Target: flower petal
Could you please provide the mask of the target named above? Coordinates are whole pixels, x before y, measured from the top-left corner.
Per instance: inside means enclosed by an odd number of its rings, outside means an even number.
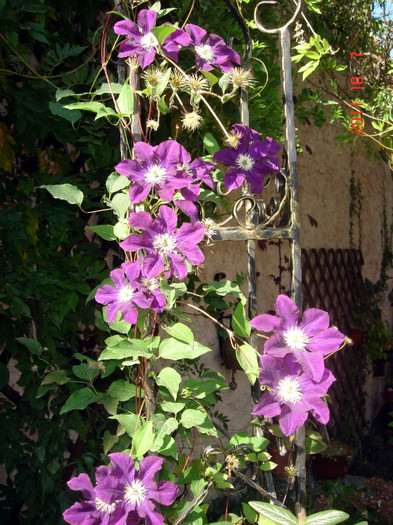
[[[282,431],[286,436],[292,435],[295,431],[303,425],[307,419],[308,415],[307,411],[298,410],[285,404],[279,417],[279,424]]]
[[[266,332],[270,332],[276,330],[280,325],[282,321],[278,316],[267,314],[262,314],[257,316],[250,321],[251,327],[259,331]]]
[[[300,317],[300,312],[296,305],[290,298],[282,294],[278,296],[275,304],[275,308],[277,315],[283,319],[284,323],[283,330],[292,326],[296,326]]]
[[[162,205],[159,209],[157,216],[160,222],[164,227],[166,233],[173,234],[177,226],[177,216],[174,210],[168,206]]]
[[[89,499],[94,499],[95,495],[94,488],[91,481],[89,477],[86,473],[81,473],[80,475],[69,480],[67,484],[70,489],[76,491],[81,491],[84,498]]]
[[[252,412],[253,415],[261,415],[267,417],[273,417],[279,415],[281,411],[280,405],[278,401],[276,401],[270,392],[265,392],[261,397],[255,406]]]
[[[335,351],[341,346],[344,341],[345,337],[336,327],[332,327],[328,329],[321,332],[310,339],[306,346],[307,349],[314,351],[321,351],[325,355]]]
[[[302,321],[299,326],[308,338],[316,335],[323,330],[326,330],[329,326],[330,322],[328,313],[322,310],[314,308],[303,311]]]
[[[310,377],[313,381],[320,382],[324,373],[325,369],[325,363],[323,353],[318,351],[310,352],[299,350],[295,350],[293,354],[298,362],[300,363],[303,368],[305,374]]]
[[[158,486],[156,490],[149,488],[149,498],[154,500],[161,504],[166,505],[166,506],[171,505],[174,501],[178,493],[178,489],[177,485],[169,481],[163,481],[158,483]]]
[[[150,30],[154,27],[157,16],[157,12],[152,10],[144,9],[139,12],[137,19],[138,24],[140,28],[141,28],[144,35],[150,32]]]

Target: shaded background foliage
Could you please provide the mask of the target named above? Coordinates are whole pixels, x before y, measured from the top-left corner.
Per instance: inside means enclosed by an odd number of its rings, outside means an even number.
[[[79,468],[91,472],[102,461],[104,433],[111,426],[101,403],[90,404],[86,410],[60,414],[60,410],[71,393],[93,383],[98,390],[105,392],[110,382],[118,378],[108,369],[103,373],[94,359],[94,349],[102,343],[103,335],[95,329],[95,304],[86,301],[91,291],[108,273],[105,259],[110,245],[101,239],[90,242],[84,230],[91,211],[99,209],[105,180],[119,159],[117,128],[103,119],[95,120],[88,114],[66,111],[55,97],[57,88],[69,88],[78,93],[88,92],[100,69],[100,41],[104,14],[114,6],[107,0],[68,1],[56,0],[0,0],[0,89],[0,217],[3,260],[0,270],[1,347],[0,366],[0,409],[2,423],[0,427],[0,463],[6,466],[6,482],[0,487],[1,523],[59,524],[63,509],[70,505],[71,496],[65,485],[78,461]],[[257,83],[250,96],[250,126],[278,139],[281,133],[281,108],[276,45],[273,39],[262,39],[251,21],[254,55],[264,62],[251,61]],[[190,21],[224,37],[240,51],[244,48],[244,35],[238,22],[230,13],[227,1],[204,0],[195,4]],[[330,0],[322,18],[309,11],[322,35],[331,36],[331,23],[335,24],[333,45],[346,47],[348,38],[356,38],[359,45],[370,43],[368,32],[350,36],[345,8]],[[82,211],[54,198],[41,185],[71,183],[81,188],[86,196]],[[321,125],[329,118],[327,112],[313,101],[313,94],[307,91],[297,106],[302,115]],[[193,2],[177,0],[162,3],[163,7],[177,7],[172,19],[185,20]],[[203,129],[198,141],[183,134],[181,140],[190,153],[202,146]],[[232,117],[238,107],[230,103],[216,108],[225,123],[225,112]],[[241,3],[245,19],[252,20],[254,1]],[[354,16],[363,21],[363,8],[369,13],[371,2],[357,2],[358,9]],[[10,384],[8,367],[15,367],[20,373],[19,385]],[[109,64],[112,80],[116,81],[116,63]],[[52,380],[42,381],[48,374],[57,370],[65,373],[51,376]],[[166,130],[172,131],[176,122],[171,122],[169,115]],[[275,23],[276,13],[270,13],[268,23]],[[305,109],[301,107],[302,100],[309,101]]]

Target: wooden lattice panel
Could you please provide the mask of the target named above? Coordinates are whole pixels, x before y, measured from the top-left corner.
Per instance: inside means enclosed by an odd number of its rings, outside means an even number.
[[[340,249],[334,249],[302,250],[302,279],[303,309],[314,307],[322,309],[329,313],[331,321],[340,331],[349,336],[351,324],[354,320],[354,313],[357,309],[362,283],[361,268],[363,264],[363,258],[360,250]],[[360,437],[365,424],[364,411],[364,398],[363,385],[352,372],[363,360],[364,356],[362,347],[358,346],[347,347],[328,359],[328,365],[338,380],[333,384],[330,392],[332,399],[330,406],[331,418],[329,425],[331,432],[348,435],[356,441]]]

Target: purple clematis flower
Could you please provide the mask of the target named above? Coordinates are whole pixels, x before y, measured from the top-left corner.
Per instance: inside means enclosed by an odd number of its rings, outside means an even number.
[[[124,20],[117,22],[114,26],[114,33],[126,36],[126,40],[120,44],[119,58],[123,58],[135,55],[142,69],[143,69],[153,62],[156,54],[159,43],[156,37],[151,31],[155,25],[157,15],[156,11],[144,9],[139,12],[137,19],[137,24],[128,20]],[[162,42],[162,47],[168,57],[177,62],[179,50],[180,46],[188,46],[191,41],[190,36],[184,31],[180,29],[176,29]]]
[[[313,308],[305,311],[301,322],[299,322],[301,314],[294,302],[285,295],[279,295],[275,304],[276,315],[263,314],[256,317],[249,323],[253,328],[265,332],[275,332],[275,334],[266,341],[264,347],[265,354],[280,358],[292,353],[294,358],[302,367],[306,375],[318,383],[322,379],[325,369],[324,356],[338,350],[346,338],[336,327],[329,327],[330,320],[327,312]]]
[[[164,311],[166,304],[166,299],[165,294],[163,294],[160,288],[161,281],[160,277],[156,276],[149,268],[144,266],[144,258],[140,258],[135,262],[126,262],[121,265],[125,272],[130,265],[137,265],[140,270],[139,275],[136,277],[135,282],[139,292],[143,293],[151,309],[159,314]]]
[[[119,505],[117,501],[112,501],[111,498],[102,499],[97,497],[96,490],[93,486],[87,474],[83,473],[68,482],[69,488],[75,491],[81,491],[85,499],[81,502],[77,502],[63,513],[63,517],[66,522],[72,525],[120,525],[126,523],[127,512],[125,508]],[[96,477],[97,483],[101,479],[109,475],[112,469],[105,467],[99,467],[96,472]],[[139,520],[134,522],[139,524]]]
[[[138,313],[137,306],[144,309],[149,308],[151,303],[143,292],[138,290],[137,278],[140,276],[140,266],[134,262],[127,265],[122,265],[122,269],[115,269],[110,273],[110,277],[115,286],[106,284],[98,289],[95,296],[95,300],[99,303],[107,306],[106,313],[110,324],[116,320],[117,312],[120,311],[124,320],[131,324],[137,323]]]
[[[246,126],[239,124],[235,124],[233,136],[238,137],[237,149],[233,148],[223,149],[215,153],[213,157],[215,161],[231,167],[225,174],[224,182],[227,189],[232,190],[240,187],[245,178],[250,185],[252,192],[256,194],[261,192],[263,188],[263,179],[271,173],[279,173],[279,161],[277,155],[281,147],[278,143],[268,136],[264,141],[260,140],[261,135],[254,130]]]
[[[184,173],[192,177],[193,182],[194,183],[180,190],[183,200],[175,199],[173,202],[176,206],[194,221],[198,221],[198,210],[194,203],[198,198],[200,191],[199,181],[201,181],[214,190],[215,186],[211,174],[214,168],[214,164],[211,163],[198,158],[191,162],[191,157],[188,152],[184,150],[185,154],[183,155],[182,162],[177,165],[178,173]]]
[[[154,188],[160,198],[168,202],[171,201],[176,190],[183,188],[191,184],[193,180],[192,176],[183,171],[181,173],[177,168],[178,165],[183,163],[183,159],[188,155],[184,147],[174,140],[167,140],[154,147],[144,142],[136,142],[134,149],[135,160],[127,159],[119,163],[115,168],[117,172],[125,176],[133,182],[129,194],[131,203],[139,203],[146,199],[152,188]]]
[[[227,46],[222,38],[214,34],[207,36],[207,32],[199,26],[192,24],[187,24],[184,28],[191,38],[191,43],[195,50],[195,57],[196,69],[208,71],[214,69],[214,66],[218,66],[224,73],[233,67],[233,63],[240,64],[240,56],[231,47]]]
[[[169,481],[156,482],[155,475],[162,467],[163,458],[152,456],[143,458],[139,465],[139,470],[136,470],[133,460],[127,455],[122,453],[114,453],[109,455],[112,466],[111,473],[97,485],[96,493],[100,499],[109,500],[112,504],[116,502],[125,509],[126,513],[134,519],[145,520],[146,525],[162,525],[164,521],[163,515],[156,511],[152,500],[164,505],[171,505],[177,496],[178,486]]]
[[[292,434],[305,423],[310,412],[321,424],[327,424],[329,417],[329,410],[327,405],[322,399],[335,379],[333,375],[328,369],[324,369],[321,380],[317,382],[303,374],[301,366],[295,361],[292,355],[286,355],[283,359],[274,357],[270,355],[264,355],[260,356],[261,369],[259,380],[261,386],[267,386],[270,391],[263,393],[253,411],[253,415],[260,415],[271,418],[279,415],[279,424],[283,433],[287,436]]]
[[[144,249],[148,254],[144,259],[144,267],[151,276],[156,276],[165,270],[165,262],[167,258],[172,273],[182,281],[188,273],[186,264],[182,256],[186,258],[191,265],[198,265],[203,262],[204,256],[197,244],[202,241],[206,227],[199,223],[184,223],[177,231],[177,214],[169,207],[164,205],[159,208],[156,220],[148,213],[143,211],[131,213],[129,223],[134,229],[142,231],[142,234],[132,234],[119,245],[126,251],[131,252]]]

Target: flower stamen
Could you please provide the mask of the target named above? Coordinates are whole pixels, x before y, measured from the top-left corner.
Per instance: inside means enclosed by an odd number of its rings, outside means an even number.
[[[125,488],[124,498],[126,502],[139,507],[146,498],[147,494],[146,488],[141,481],[137,479],[131,482],[131,484],[127,483],[124,488]]]
[[[235,162],[238,167],[243,170],[249,172],[251,171],[255,163],[255,160],[248,154],[239,154]]]
[[[291,326],[290,328],[283,333],[283,337],[286,344],[290,347],[291,351],[300,350],[302,351],[305,350],[306,346],[309,341],[309,339],[305,334],[299,327],[295,326]]]
[[[154,237],[153,244],[153,248],[161,255],[166,255],[174,252],[177,245],[177,242],[174,236],[173,236],[168,233],[164,233],[162,234],[158,234]]]
[[[296,404],[301,400],[303,395],[301,391],[301,386],[299,382],[298,378],[293,378],[290,376],[286,376],[278,382],[277,389],[277,395],[281,402],[286,403],[291,403]]]
[[[123,287],[119,289],[118,296],[118,298],[119,302],[124,303],[131,301],[134,295],[134,291],[128,286],[123,286]]]

